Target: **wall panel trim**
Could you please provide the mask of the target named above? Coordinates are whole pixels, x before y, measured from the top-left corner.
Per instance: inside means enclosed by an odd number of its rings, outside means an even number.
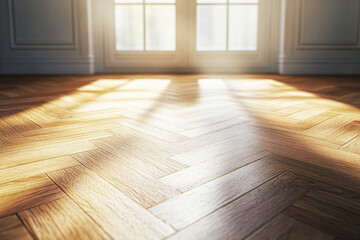
[[[77,43],[77,24],[78,26],[77,18],[75,13],[77,9],[76,5],[74,0],[70,0],[71,4],[71,35],[72,33],[71,41],[67,42],[60,42],[62,41],[52,42],[41,41],[35,42],[31,41],[27,42],[18,40],[16,34],[16,28],[15,9],[14,0],[8,0],[9,25],[10,33],[11,49],[18,49],[41,50],[75,50],[78,48]]]

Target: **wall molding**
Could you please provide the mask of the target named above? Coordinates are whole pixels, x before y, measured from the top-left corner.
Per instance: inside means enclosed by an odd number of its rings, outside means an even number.
[[[67,42],[59,41],[52,42],[40,41],[35,42],[33,41],[18,41],[16,34],[16,21],[14,0],[8,0],[9,25],[10,33],[10,39],[11,49],[37,50],[75,50],[78,48],[77,43],[77,27],[78,23],[77,18],[75,13],[77,9],[76,5],[74,0],[70,0],[71,12],[70,19],[71,25],[71,40]]]
[[[309,16],[303,13],[307,10],[311,11],[315,8],[304,8],[302,5],[306,0],[296,0],[290,1],[286,0],[282,0],[282,9],[281,32],[280,48],[278,60],[278,72],[281,74],[299,75],[314,74],[318,75],[323,74],[340,74],[347,75],[360,74],[360,0],[351,3],[356,3],[359,8],[354,11],[350,18],[358,21],[353,23],[351,27],[356,27],[357,35],[355,40],[354,32],[355,28],[352,29],[347,38],[337,38],[335,34],[339,29],[330,29],[336,32],[330,32],[329,38],[321,37],[305,38],[305,40],[316,40],[316,42],[307,42],[301,37],[303,24],[310,24],[306,26],[311,28],[311,21],[303,21],[305,17],[312,17],[312,12]],[[324,2],[321,0],[311,0],[314,2],[308,1],[310,4],[314,3],[315,5]],[[335,1],[333,6],[329,8],[329,11],[341,3]],[[319,27],[312,29],[307,29],[309,35]],[[339,42],[335,42],[337,39],[345,41]],[[347,14],[347,12],[341,12],[342,15]],[[331,14],[331,12],[325,12],[325,14]],[[342,27],[340,23],[337,27]]]
[[[356,34],[355,38],[351,41],[334,42],[330,41],[320,41],[308,42],[303,39],[304,33],[303,34],[304,13],[304,9],[306,0],[297,0],[296,7],[300,10],[296,12],[295,23],[295,27],[297,28],[296,35],[297,40],[297,44],[296,48],[299,50],[337,50],[341,49],[350,50],[359,50],[360,48],[360,1],[358,0],[357,14],[356,23]]]

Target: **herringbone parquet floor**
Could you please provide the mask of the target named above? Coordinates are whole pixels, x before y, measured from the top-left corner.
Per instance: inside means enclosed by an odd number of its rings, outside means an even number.
[[[268,75],[97,75],[85,76],[0,77],[0,239],[190,239],[360,239],[360,77],[299,77]]]

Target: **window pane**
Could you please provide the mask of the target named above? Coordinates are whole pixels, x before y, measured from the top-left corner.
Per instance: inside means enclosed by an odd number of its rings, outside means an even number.
[[[226,23],[227,19],[226,14],[226,5],[198,5],[197,8],[197,50],[202,51],[206,50],[213,51],[226,50]]]
[[[115,8],[115,15],[116,25],[115,23],[116,31],[116,50],[144,50],[143,47],[143,10],[142,6],[132,5],[116,5]]]
[[[246,4],[250,3],[250,4],[254,3],[254,4],[258,3],[258,0],[229,0],[230,3],[245,3]]]
[[[144,1],[140,0],[115,0],[115,3],[141,3]]]
[[[155,50],[170,51],[174,51],[176,47],[175,46],[175,6],[171,5],[147,5],[146,8],[146,50]]]
[[[226,0],[197,0],[197,3],[225,3],[228,1]]]
[[[250,5],[230,5],[229,10],[229,50],[236,50],[253,51],[257,49],[257,40],[258,18],[258,7]]]
[[[175,3],[175,0],[145,0],[146,3]]]

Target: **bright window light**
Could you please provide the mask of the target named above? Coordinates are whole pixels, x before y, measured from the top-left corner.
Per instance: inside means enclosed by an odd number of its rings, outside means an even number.
[[[175,0],[115,0],[115,14],[116,46],[116,50],[121,51],[176,51],[176,11]]]
[[[196,45],[198,51],[257,51],[258,12],[258,0],[197,0],[197,10],[196,37],[197,35]]]

